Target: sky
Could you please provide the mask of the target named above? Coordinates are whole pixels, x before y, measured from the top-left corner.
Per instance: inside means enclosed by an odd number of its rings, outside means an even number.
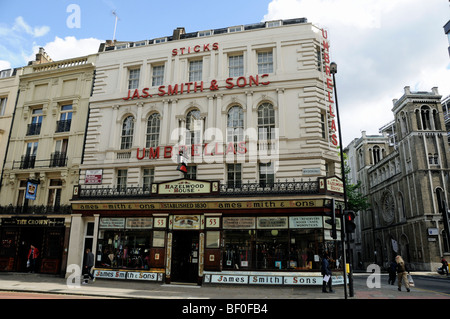
[[[450,96],[450,57],[448,51],[449,42],[442,28],[450,18],[450,0],[235,0],[222,1],[200,0],[145,1],[141,0],[62,0],[22,1],[0,0],[0,70],[23,66],[33,59],[41,46],[54,61],[96,53],[101,42],[114,37],[120,41],[135,41],[170,36],[175,28],[182,27],[191,32],[280,19],[303,18],[328,32],[331,58],[338,66],[336,77],[337,96],[344,148],[364,130],[369,135],[379,135],[379,128],[393,120],[392,99],[399,99],[403,95],[405,86],[409,86],[412,91],[430,91],[435,86],[443,97]]]

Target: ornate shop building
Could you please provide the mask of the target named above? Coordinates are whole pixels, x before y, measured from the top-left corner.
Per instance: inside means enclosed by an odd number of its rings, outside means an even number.
[[[349,156],[353,183],[361,180],[361,192],[370,198],[371,210],[359,212],[359,217],[361,233],[355,237],[354,243],[355,257],[366,265],[374,262],[385,268],[399,253],[415,270],[435,270],[440,264],[440,258],[450,252],[448,242],[448,224],[447,215],[449,195],[449,146],[445,119],[448,110],[443,110],[437,87],[430,92],[412,92],[409,87],[405,87],[403,96],[393,101],[394,120],[380,129],[382,135],[371,136],[364,133],[362,137],[351,142],[346,149]]]
[[[72,196],[73,187],[79,181],[79,167],[82,158],[89,99],[91,93],[94,70],[95,55],[59,61],[52,61],[41,47],[37,59],[21,69],[19,80],[17,98],[13,93],[8,100],[8,105],[12,104],[13,116],[11,130],[2,134],[9,136],[6,159],[3,165],[0,202],[1,236],[0,271],[26,271],[28,251],[32,243],[40,252],[36,272],[65,275],[71,218],[71,208],[69,202]]]
[[[214,283],[321,284],[320,261],[325,251],[340,258],[339,246],[330,236],[330,227],[324,220],[325,205],[333,198],[342,201],[342,184],[339,178],[340,166],[337,144],[331,76],[329,70],[329,41],[327,32],[302,19],[275,21],[188,33],[178,27],[171,36],[136,42],[106,42],[100,46],[88,122],[85,148],[79,183],[74,189],[72,204],[73,209],[69,263],[81,263],[79,252],[91,247],[96,257],[96,277],[102,278],[138,279],[171,282]],[[176,169],[186,163],[186,173]]]

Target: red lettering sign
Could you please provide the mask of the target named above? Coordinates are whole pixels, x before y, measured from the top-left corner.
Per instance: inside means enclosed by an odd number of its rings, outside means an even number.
[[[221,88],[216,80],[211,80],[210,85],[206,85],[203,81],[189,82],[177,84],[169,84],[168,86],[162,85],[157,88],[157,93],[151,94],[149,93],[150,88],[143,88],[140,92],[139,89],[129,90],[127,96],[122,99],[125,100],[129,100],[145,98],[151,98],[155,95],[162,97],[166,95],[170,96],[193,93],[202,92],[206,90],[215,91]],[[270,74],[264,74],[260,75],[250,76],[248,78],[243,76],[236,78],[226,78],[224,88],[229,89],[236,87],[242,88],[256,86],[265,86],[270,84],[270,81],[265,80]],[[331,99],[331,94],[328,98]]]
[[[326,77],[325,82],[327,90],[326,102],[328,105],[328,114],[331,119],[330,134],[331,142],[334,146],[338,146],[338,142],[336,132],[335,113],[334,115],[333,108],[334,102],[332,97],[333,91],[333,84],[331,76],[330,67],[330,61],[329,50],[330,46],[327,40],[328,36],[327,31],[322,29],[322,33],[323,39],[322,45],[324,61],[324,72]]]
[[[226,144],[216,143],[210,148],[210,152],[207,151],[208,143],[200,144],[193,144],[189,147],[190,146],[182,145],[178,146],[178,152],[182,150],[187,153],[190,148],[191,157],[204,156],[224,155],[233,154],[247,154],[246,142],[242,141],[235,144],[234,142],[230,142]],[[138,160],[142,160],[146,158],[145,154],[148,152],[148,159],[160,159],[160,146],[155,148],[151,147],[147,149],[145,147],[142,149],[137,147],[136,157]],[[174,150],[174,146],[164,146],[163,155],[164,158],[171,158],[173,154]],[[219,149],[222,144],[222,153]]]
[[[208,52],[212,50],[213,50],[217,51],[219,48],[219,44],[217,43],[213,43],[212,45],[208,43],[209,44],[204,44],[203,46],[199,45],[196,45],[192,47],[182,47],[177,49],[173,49],[172,52],[172,56],[194,53],[203,52]]]

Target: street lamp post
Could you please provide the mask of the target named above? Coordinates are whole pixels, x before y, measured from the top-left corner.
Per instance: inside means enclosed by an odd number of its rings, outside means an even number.
[[[337,92],[336,86],[335,75],[337,72],[337,64],[334,62],[330,62],[330,72],[333,78],[333,84],[334,92],[336,107],[336,114],[338,125],[338,130],[340,150],[341,170],[342,179],[343,183],[344,207],[344,213],[342,216],[344,223],[341,223],[341,232],[345,232],[345,219],[344,217],[345,213],[348,209],[346,183],[345,165],[343,153],[343,149],[341,129],[339,112]],[[348,235],[343,237],[347,237],[347,250],[349,254],[349,262],[350,266],[349,279],[349,293],[350,297],[353,297],[353,289],[352,266],[352,260],[350,250],[350,243]],[[344,280],[345,280],[346,265],[345,264],[344,275]],[[344,281],[344,286],[346,284]]]

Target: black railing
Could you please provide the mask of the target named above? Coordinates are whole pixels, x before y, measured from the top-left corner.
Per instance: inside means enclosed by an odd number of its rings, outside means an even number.
[[[263,186],[258,183],[236,183],[236,185],[228,185],[228,183],[221,184],[219,188],[219,194],[216,196],[243,196],[266,195],[290,195],[315,194],[319,194],[319,188],[318,181],[286,181],[284,182],[277,182],[270,185]],[[119,187],[115,186],[111,187],[98,185],[80,185],[78,198],[81,199],[118,198],[135,198],[164,197],[164,195],[151,194],[151,187],[143,187],[139,186],[127,187]],[[201,196],[205,196],[203,193]]]
[[[63,132],[69,132],[70,130],[71,124],[71,120],[59,120],[61,121],[57,121],[56,132],[56,133]]]
[[[0,214],[32,214],[36,215],[55,214],[71,214],[72,212],[71,205],[61,205],[49,206],[39,205],[35,206],[29,205],[17,206],[9,205],[7,206],[0,206]]]
[[[67,160],[66,153],[60,152],[55,152],[51,154],[50,165],[50,167],[65,167],[67,164]]]
[[[34,135],[39,135],[41,130],[41,123],[32,123],[27,125],[27,136]]]
[[[34,155],[23,155],[21,158],[20,162],[14,161],[13,166],[13,168],[27,169],[36,167],[35,166],[36,156]],[[20,164],[19,165],[19,167],[15,167],[16,163]]]
[[[20,161],[13,161],[13,169],[29,169],[38,168],[59,167],[63,167],[67,166],[67,160],[66,153],[56,152],[51,154],[51,158],[42,160],[36,160],[36,156],[27,155],[23,155]]]

